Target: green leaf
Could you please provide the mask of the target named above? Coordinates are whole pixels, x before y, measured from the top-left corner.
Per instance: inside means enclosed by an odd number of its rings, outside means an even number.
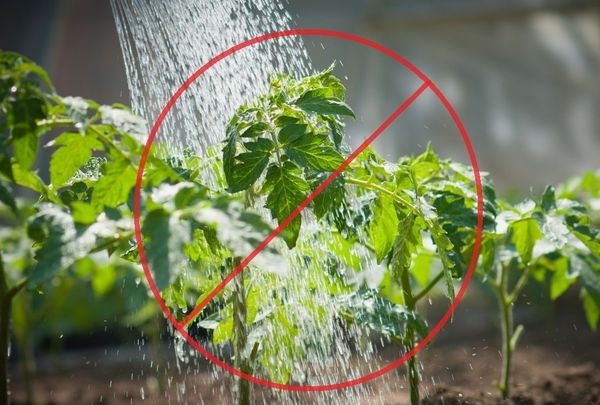
[[[269,129],[269,125],[266,123],[262,122],[258,122],[258,123],[251,125],[247,128],[241,131],[240,132],[240,136],[246,138],[254,138],[262,134]]]
[[[224,343],[233,339],[233,318],[234,317],[230,316],[219,323],[217,327],[214,330],[212,339],[214,344],[218,345],[219,344]]]
[[[346,239],[338,232],[333,232],[327,236],[323,242],[326,245],[328,250],[335,255],[338,260],[345,265],[356,270],[360,270],[360,256],[352,243]]]
[[[92,204],[97,210],[101,210],[104,206],[113,208],[127,201],[130,193],[136,182],[136,172],[127,160],[122,159],[107,163],[104,168],[104,173],[96,183],[93,190],[92,199]]]
[[[556,208],[556,203],[555,190],[553,186],[550,185],[546,187],[542,196],[541,202],[541,206],[544,211],[547,212],[555,208]]]
[[[397,216],[393,201],[391,198],[384,194],[380,194],[375,202],[373,209],[372,218],[369,225],[369,236],[370,242],[373,247],[378,264],[382,262],[392,248],[398,231],[398,226],[400,222]]]
[[[233,176],[233,172],[235,164],[235,157],[237,153],[237,145],[239,141],[240,137],[237,127],[237,121],[235,116],[228,125],[226,132],[226,140],[222,152],[223,168],[226,179],[228,184],[230,185],[234,183]]]
[[[577,270],[580,277],[581,283],[586,291],[596,300],[600,303],[600,266],[597,262],[595,266],[591,265],[590,261],[586,260],[587,258],[576,255],[571,257],[571,263]]]
[[[402,218],[398,223],[395,233],[393,248],[393,252],[391,262],[391,266],[396,276],[399,280],[402,272],[409,271],[412,261],[412,257],[416,250],[422,243],[421,231],[421,227],[414,214],[410,214]]]
[[[334,98],[330,97],[329,92],[323,89],[319,89],[308,91],[298,98],[295,102],[296,105],[306,111],[313,112],[325,115],[343,115],[355,117],[354,113],[350,107],[342,101]]]
[[[600,300],[594,299],[584,288],[581,292],[581,297],[584,310],[588,323],[590,327],[593,331],[596,331],[600,318]]]
[[[38,176],[36,172],[31,171],[22,169],[20,165],[16,162],[12,164],[11,169],[13,177],[15,183],[19,185],[30,189],[39,193],[44,196],[49,200],[53,202],[58,202],[60,201],[54,192],[47,187],[42,179]]]
[[[409,311],[403,306],[394,304],[384,298],[377,296],[377,292],[372,290],[362,290],[353,295],[348,303],[346,309],[349,313],[353,321],[372,330],[385,336],[389,336],[398,338],[402,338],[408,325],[412,326],[423,339],[428,333],[428,329],[425,322],[419,315],[414,312]]]
[[[453,283],[453,277],[458,277],[462,276],[464,267],[459,257],[454,250],[454,246],[443,228],[435,217],[428,217],[426,220],[427,227],[430,232],[433,241],[437,248],[437,252],[440,258],[444,272],[444,276],[446,283],[446,288],[449,299],[454,299],[455,293]]]
[[[553,266],[554,270],[551,281],[550,288],[550,296],[552,300],[555,300],[563,294],[572,284],[576,282],[577,277],[569,274],[569,260],[565,257],[561,257],[555,261]]]
[[[52,277],[61,270],[75,262],[79,257],[71,255],[78,252],[70,252],[68,248],[76,238],[76,231],[70,216],[54,207],[47,206],[44,213],[34,217],[28,227],[29,236],[38,235],[38,242],[44,241],[41,247],[35,254],[36,263],[31,271],[29,278],[31,284],[36,285]]]
[[[419,286],[424,287],[427,285],[430,277],[430,273],[431,267],[433,260],[433,254],[425,249],[422,249],[413,260],[410,270],[411,273],[419,285]]]
[[[9,184],[5,184],[0,178],[0,202],[4,203],[8,207],[12,210],[16,216],[18,212],[17,206],[10,187]]]
[[[13,142],[14,154],[17,161],[24,169],[28,169],[32,166],[35,161],[38,147],[38,135],[34,132],[29,132],[21,136],[15,138]]]
[[[260,138],[253,142],[248,142],[244,144],[248,151],[240,154],[235,157],[236,162],[231,173],[231,178],[229,184],[228,191],[233,193],[245,190],[254,184],[259,177],[263,173],[269,162],[270,157],[275,145],[270,139]]]
[[[340,174],[320,193],[313,199],[313,211],[319,220],[329,214],[335,217],[338,215],[343,216],[339,209],[344,206],[346,198],[346,189],[344,179],[342,174]],[[311,185],[313,190],[325,181],[330,174],[326,172],[320,172],[311,179]]]
[[[145,217],[142,228],[142,232],[147,239],[144,243],[145,253],[151,271],[152,271],[157,288],[161,291],[171,285],[180,271],[184,270],[186,260],[183,254],[185,246],[191,242],[191,229],[188,223],[182,221],[175,217],[171,218],[167,212],[161,209],[157,209],[152,211]]]
[[[70,204],[71,208],[71,214],[75,222],[83,224],[90,224],[94,222],[97,217],[97,213],[93,206],[88,203],[81,201],[75,201]]]
[[[50,162],[50,177],[53,187],[57,189],[65,185],[81,167],[85,165],[91,157],[94,150],[100,150],[104,147],[96,138],[90,135],[84,135],[77,133],[64,133],[54,140],[53,144],[62,146],[52,154]]]
[[[327,136],[319,135],[312,135],[306,134],[283,146],[287,156],[301,167],[319,171],[334,171],[344,162],[344,158],[334,148]]]
[[[328,122],[332,137],[335,146],[338,151],[342,144],[343,138],[343,133],[344,127],[342,123],[337,119],[333,116],[326,116],[325,119]]]
[[[117,275],[116,271],[114,267],[109,265],[110,266],[95,267],[94,270],[91,281],[94,292],[97,296],[102,296],[106,294],[113,286],[117,279]]]
[[[273,217],[280,223],[290,215],[307,196],[310,189],[309,184],[301,177],[302,173],[299,167],[288,161],[280,165],[275,163],[269,167],[266,177],[264,190],[269,192],[266,203],[266,207],[270,210]],[[286,228],[281,235],[290,248],[294,247],[301,227],[301,215],[298,215]]]
[[[533,218],[526,218],[514,222],[510,224],[511,234],[511,240],[520,256],[522,261],[525,265],[529,264],[532,258],[533,251],[536,241],[540,239],[543,235],[536,220]]]
[[[597,229],[593,229],[586,225],[574,222],[573,218],[568,218],[567,221],[568,226],[576,237],[596,256],[600,258],[600,233]]]
[[[287,144],[296,140],[302,137],[306,134],[307,124],[298,124],[294,123],[294,124],[285,125],[278,133],[278,141],[283,144]]]

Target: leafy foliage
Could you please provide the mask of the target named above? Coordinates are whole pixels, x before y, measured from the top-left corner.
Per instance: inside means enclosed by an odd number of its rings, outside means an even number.
[[[343,118],[355,116],[345,101],[345,86],[333,75],[334,65],[322,72],[299,80],[283,74],[273,75],[268,92],[238,109],[226,126],[223,144],[211,147],[203,157],[187,150],[175,155],[159,144],[153,146],[145,168],[141,189],[144,252],[164,301],[178,320],[210,331],[213,345],[233,345],[235,360],[252,363],[246,371],[285,383],[294,377],[294,363],[333,348],[331,329],[340,318],[395,341],[408,350],[427,335],[427,323],[419,314],[417,304],[440,285],[450,300],[455,295],[454,283],[462,278],[472,255],[477,221],[477,196],[471,167],[440,158],[430,145],[419,155],[402,157],[398,162],[389,162],[368,147],[314,199],[307,209],[286,224],[286,220],[349,156],[343,137]],[[108,296],[121,280],[130,287],[142,274],[132,228],[132,194],[146,130],[145,123],[121,105],[102,106],[90,100],[56,95],[45,72],[26,58],[0,51],[0,201],[3,214],[14,226],[0,235],[4,279],[11,293],[52,287],[48,280],[82,278],[98,296]],[[599,189],[596,174],[588,174],[561,187],[558,193],[550,186],[543,195],[514,206],[497,199],[489,176],[482,172],[484,200],[484,232],[477,272],[497,290],[503,303],[513,305],[530,278],[547,283],[553,300],[575,285],[580,286],[583,307],[591,327],[596,328],[600,318],[600,241],[593,214]],[[280,235],[254,258],[235,286],[228,285],[201,311],[188,319],[187,314],[272,232],[276,225],[286,225]],[[143,324],[159,310],[143,291],[133,288],[128,323]],[[40,145],[51,151],[48,182],[35,168]],[[37,199],[31,205],[16,196],[25,188]],[[408,363],[412,386],[419,373],[414,362]],[[511,331],[510,341],[516,343],[519,333]],[[377,270],[377,278],[367,275],[369,270]],[[511,289],[508,280],[518,279]]]
[[[252,103],[239,108],[227,126],[225,143],[223,149],[223,163],[229,191],[234,193],[256,188],[257,195],[267,195],[266,206],[279,223],[285,220],[319,183],[308,181],[312,178],[324,176],[337,169],[344,161],[340,152],[341,140],[339,132],[343,126],[339,120],[339,116],[354,116],[353,112],[344,102],[344,85],[333,75],[333,65],[326,71],[297,81],[284,74],[273,76],[269,92]],[[299,214],[285,230],[283,236],[290,248],[295,246],[301,226],[302,218]],[[341,199],[323,196],[317,204],[322,205],[341,204]],[[266,170],[265,177],[258,188],[257,183]]]

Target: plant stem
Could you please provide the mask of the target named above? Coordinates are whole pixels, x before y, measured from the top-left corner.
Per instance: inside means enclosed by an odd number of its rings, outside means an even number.
[[[416,208],[409,202],[401,198],[398,194],[383,187],[377,184],[347,176],[344,179],[347,183],[356,185],[366,189],[370,189],[381,193],[386,194],[392,198],[397,202],[410,209],[416,212]]]
[[[9,292],[7,283],[2,255],[0,251],[0,405],[8,405],[8,399],[7,368],[8,358],[9,332],[9,321],[12,297]]]
[[[527,266],[521,275],[514,288],[513,289],[512,293],[508,296],[508,300],[510,304],[514,304],[518,298],[523,289],[527,283],[529,276],[531,272],[531,267]]]
[[[496,289],[498,301],[500,309],[501,321],[502,347],[502,369],[501,380],[498,386],[504,400],[508,397],[510,392],[510,382],[511,368],[513,349],[511,342],[513,334],[513,324],[512,303],[509,298],[509,294],[507,290],[508,276],[508,272],[506,267],[502,265],[499,270],[499,275],[497,279]]]
[[[16,346],[20,355],[20,361],[22,376],[24,385],[26,404],[36,404],[34,393],[34,377],[35,362],[34,357],[32,339],[30,334],[32,322],[31,317],[30,303],[27,295],[16,295],[12,300],[12,309],[11,313],[12,325],[12,335]]]
[[[431,280],[429,284],[422,289],[419,293],[415,294],[413,299],[415,303],[417,302],[426,296],[431,290],[444,276],[444,271],[442,270],[438,275]]]
[[[250,366],[244,355],[244,351],[247,343],[247,331],[246,320],[247,316],[246,295],[244,285],[244,272],[242,271],[235,277],[234,282],[233,316],[234,320],[234,345],[235,367],[248,375],[251,371]],[[243,378],[238,377],[237,386],[238,384],[238,405],[250,405],[251,401],[250,382]],[[234,264],[239,264],[239,258]]]
[[[420,404],[419,393],[420,377],[416,355],[412,355],[407,361],[408,380],[410,393],[410,401],[411,405],[416,405]],[[408,310],[414,312],[416,308],[416,301],[413,295],[410,280],[410,275],[407,269],[403,269],[400,277],[404,298],[405,304]],[[407,324],[405,336],[406,350],[409,351],[414,349],[416,337],[414,328],[411,324]]]

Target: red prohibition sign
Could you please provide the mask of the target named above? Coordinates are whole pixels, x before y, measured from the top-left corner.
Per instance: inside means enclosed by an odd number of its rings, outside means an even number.
[[[483,226],[483,197],[481,179],[475,152],[466,130],[458,115],[442,92],[425,74],[403,57],[391,50],[371,40],[349,33],[324,29],[293,29],[261,35],[238,44],[217,55],[192,74],[175,92],[162,110],[154,123],[141,156],[134,193],[134,228],[140,260],[151,291],[167,318],[186,341],[206,358],[232,374],[257,384],[271,388],[292,391],[324,391],[348,388],[377,378],[395,369],[424,348],[439,332],[451,317],[464,295],[474,272],[480,249]],[[294,218],[320,193],[368,146],[390,125],[427,89],[433,92],[452,118],[467,150],[472,168],[476,187],[477,201],[477,223],[474,247],[468,269],[460,288],[451,304],[439,321],[431,330],[428,335],[411,350],[398,359],[380,369],[360,377],[331,384],[315,385],[282,384],[247,374],[224,362],[208,351],[184,329],[186,325],[253,260],[253,258],[287,227]],[[358,43],[371,48],[392,58],[401,64],[422,80],[420,87],[410,96],[319,186],[276,228],[201,302],[181,322],[177,321],[163,300],[155,283],[145,256],[140,223],[140,205],[141,185],[145,166],[151,146],[166,116],[177,101],[195,80],[220,61],[240,50],[259,43],[279,38],[292,36],[326,36]]]

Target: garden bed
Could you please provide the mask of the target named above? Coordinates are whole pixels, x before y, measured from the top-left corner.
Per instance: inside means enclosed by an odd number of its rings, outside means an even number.
[[[597,337],[589,330],[573,295],[557,303],[553,314],[533,320],[536,310],[525,311],[521,316],[528,326],[520,348],[516,353],[513,391],[509,402],[502,402],[494,386],[500,364],[499,345],[491,320],[485,318],[485,308],[475,304],[481,300],[470,300],[460,307],[452,324],[443,330],[439,339],[422,354],[425,366],[423,380],[423,404],[600,404],[600,348],[597,343]],[[169,359],[171,385],[160,395],[155,374],[149,367],[148,354],[135,348],[113,349],[105,353],[104,349],[93,352],[73,352],[59,359],[43,361],[36,382],[36,398],[43,404],[81,404],[180,403],[192,402],[217,403],[233,403],[229,378],[217,380],[207,366],[192,367],[190,374],[184,367],[179,372],[173,358]],[[363,403],[405,404],[408,400],[407,391],[401,388],[404,378],[391,375],[388,379],[378,379],[368,384],[373,396],[363,399]],[[11,384],[12,398],[15,405],[24,403],[23,384],[15,375]],[[311,403],[318,402],[312,394],[301,394],[302,402]],[[382,354],[391,361],[396,354],[396,349],[392,348]],[[273,399],[269,390],[258,389],[267,399]],[[64,366],[61,372],[52,371],[59,363]],[[400,384],[391,386],[396,377]],[[441,302],[433,305],[437,308],[443,306]],[[181,384],[185,381],[185,393]],[[165,348],[165,353],[173,352]]]

